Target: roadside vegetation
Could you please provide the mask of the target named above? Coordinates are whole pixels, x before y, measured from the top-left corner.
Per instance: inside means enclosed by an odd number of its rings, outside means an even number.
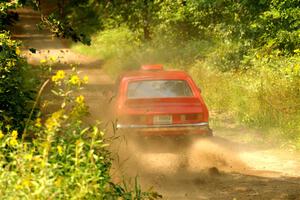
[[[67,75],[64,71],[60,70],[55,73],[51,78],[46,80],[41,88],[40,93],[46,84],[53,84],[52,90],[57,100],[54,104],[59,105],[58,109],[47,115],[42,115],[35,118],[35,120],[27,119],[26,128],[20,133],[7,124],[0,132],[0,165],[1,169],[0,174],[1,179],[0,194],[1,198],[6,199],[119,199],[154,199],[160,195],[154,193],[141,191],[137,181],[133,187],[126,187],[126,185],[120,185],[113,183],[110,174],[110,170],[112,162],[110,153],[107,149],[108,144],[104,137],[105,133],[100,130],[97,125],[91,126],[84,124],[81,119],[86,115],[87,111],[84,96],[75,92],[87,82],[87,78],[80,79],[74,68],[72,73]],[[57,102],[59,98],[61,102]]]
[[[18,18],[15,9],[24,5],[25,1],[2,1],[0,5],[0,126],[0,199],[157,199],[162,196],[154,192],[146,192],[141,189],[136,178],[134,183],[130,184],[126,180],[115,183],[110,173],[113,158],[108,150],[109,142],[104,138],[105,133],[100,128],[99,124],[92,125],[84,123],[83,119],[88,112],[84,97],[80,93],[80,89],[88,82],[88,77],[80,78],[74,65],[70,73],[60,70],[55,70],[55,58],[51,57],[47,60],[41,60],[40,66],[30,66],[21,53],[21,42],[14,40],[8,30],[8,26],[12,26]],[[52,93],[56,109],[52,108],[49,114],[49,99],[45,98],[45,93]],[[30,5],[36,5],[38,1],[26,1]],[[33,54],[35,49],[30,49]]]
[[[98,13],[100,26],[96,31],[84,26],[81,30],[92,33],[92,43],[90,47],[78,44],[72,47],[77,51],[101,58],[105,61],[104,68],[112,77],[117,77],[122,71],[138,69],[142,63],[162,63],[168,68],[175,68],[187,71],[199,85],[202,90],[212,115],[212,123],[214,127],[221,126],[229,122],[248,126],[263,130],[264,135],[296,148],[300,148],[300,29],[300,14],[299,1],[294,0],[278,1],[273,0],[256,2],[250,1],[194,1],[190,0],[170,1],[144,1],[138,0],[128,3],[121,1],[99,3],[93,0],[95,12]]]

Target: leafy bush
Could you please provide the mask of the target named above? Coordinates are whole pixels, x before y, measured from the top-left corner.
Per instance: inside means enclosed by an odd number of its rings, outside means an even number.
[[[102,31],[97,33],[92,37],[92,41],[93,41],[92,45],[88,47],[81,44],[76,44],[73,48],[78,51],[79,51],[84,54],[95,56],[96,56],[102,59],[107,60],[111,58],[120,57],[124,57],[130,53],[136,50],[140,43],[139,41],[132,32],[124,27],[119,27],[121,28]]]
[[[258,58],[252,58],[251,63],[254,67],[246,71],[237,71],[222,73],[220,71],[209,68],[210,63],[202,62],[197,63],[189,70],[193,77],[203,89],[203,93],[212,112],[219,113],[213,117],[218,117],[218,115],[223,117],[225,113],[236,122],[248,125],[252,127],[262,128],[274,132],[278,132],[281,138],[291,140],[295,143],[299,143],[300,133],[300,111],[300,94],[299,90],[300,86],[299,65],[299,56],[288,57],[276,56],[271,56],[260,57]]]
[[[110,154],[107,149],[108,144],[104,138],[104,133],[99,130],[97,126],[87,126],[82,122],[81,118],[86,114],[87,110],[84,97],[75,92],[80,87],[87,81],[86,77],[82,79],[78,76],[76,71],[73,70],[71,74],[67,74],[63,71],[59,70],[52,76],[51,81],[54,86],[53,92],[56,96],[56,100],[61,99],[60,108],[47,116],[43,116],[31,122],[22,136],[22,139],[18,139],[18,132],[8,126],[0,133],[0,196],[5,199],[70,199],[153,199],[161,197],[157,193],[142,192],[138,185],[132,190],[121,186],[112,182],[110,174],[111,162]]]
[[[24,126],[24,122],[29,116],[35,96],[37,90],[37,86],[38,82],[33,73],[35,73],[27,63],[20,55],[21,52],[19,47],[20,43],[16,41],[11,39],[8,33],[0,33],[0,64],[1,62],[0,71],[0,121],[2,126],[9,124],[16,128],[20,131]]]
[[[8,25],[12,25],[18,18],[18,17],[17,13],[13,12],[12,9],[14,9],[18,7],[19,6],[18,1],[13,1],[3,0],[5,1],[1,1],[0,6],[0,30],[2,30],[6,29]]]
[[[300,43],[299,19],[300,15],[299,5],[299,1],[295,0],[289,0],[283,1],[271,0],[268,4],[268,8],[261,13],[260,14],[257,19],[253,21],[251,26],[253,31],[257,36],[257,40],[253,42],[260,47],[264,47],[268,51],[276,49],[280,50],[284,54],[294,54],[294,50],[295,50],[299,47]]]
[[[241,62],[242,62],[243,58],[246,53],[248,49],[248,47],[239,43],[227,41],[222,42],[218,41],[214,49],[208,56],[207,54],[207,58],[205,61],[209,66],[214,68],[220,71],[225,72],[235,70],[239,70],[243,68],[244,67]]]

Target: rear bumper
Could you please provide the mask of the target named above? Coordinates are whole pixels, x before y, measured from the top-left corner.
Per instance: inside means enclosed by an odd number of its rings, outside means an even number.
[[[206,122],[200,122],[202,123],[185,124],[181,124],[161,125],[127,125],[117,124],[117,129],[129,132],[134,132],[147,136],[155,135],[166,136],[171,136],[192,135],[212,135],[212,131],[209,126],[210,125]]]

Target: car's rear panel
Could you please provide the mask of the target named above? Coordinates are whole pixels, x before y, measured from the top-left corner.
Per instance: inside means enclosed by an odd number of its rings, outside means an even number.
[[[206,107],[202,105],[197,98],[181,98],[179,99],[143,99],[128,100],[124,105],[124,107],[119,114],[118,124],[122,125],[118,127],[128,128],[132,131],[138,131],[145,135],[172,135],[195,134],[205,134],[209,129],[207,128],[208,124],[208,113]]]
[[[172,76],[161,77],[162,76],[145,77],[143,79],[137,78],[131,79],[127,77],[124,81],[121,93],[121,96],[117,105],[118,121],[118,128],[132,132],[137,132],[138,134],[149,135],[165,135],[174,136],[190,134],[194,135],[205,134],[211,135],[211,131],[208,125],[208,111],[206,106],[197,87],[188,76],[180,78]],[[126,90],[130,81],[143,80],[166,80],[177,80],[186,81],[193,92],[192,96],[169,98],[128,98]]]
[[[205,109],[197,98],[182,98],[172,99],[144,99],[126,100],[124,107],[118,115],[125,118],[128,117],[129,122],[127,123],[152,124],[159,123],[160,121],[163,123],[164,116],[171,116],[171,124],[189,123],[206,122],[208,121],[207,110]],[[168,122],[168,120],[165,121]]]

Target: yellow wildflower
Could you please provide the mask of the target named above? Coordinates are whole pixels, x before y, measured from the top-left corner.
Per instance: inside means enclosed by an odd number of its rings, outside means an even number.
[[[1,140],[4,136],[3,132],[2,131],[1,129],[0,132],[0,138]]]
[[[63,153],[63,147],[60,145],[58,145],[57,148],[58,154],[61,156]]]
[[[52,131],[57,127],[59,126],[59,120],[62,114],[63,114],[62,111],[58,111],[56,112],[55,112],[51,115],[52,116],[48,118],[45,123],[46,128],[50,131]]]
[[[79,104],[83,104],[84,102],[84,96],[81,95],[76,98],[76,102]]]
[[[13,130],[12,133],[12,138],[15,138],[16,139],[18,135],[18,132],[15,130]]]
[[[41,122],[41,118],[37,118],[35,124],[36,127],[41,127],[42,126]]]
[[[62,70],[58,70],[56,74],[56,75],[58,78],[59,79],[63,79],[65,76],[65,72]]]
[[[73,75],[70,80],[70,83],[74,85],[79,85],[80,84],[80,80],[78,76],[77,75]]]
[[[20,47],[16,47],[16,51],[15,51],[17,55],[20,55],[21,54],[21,50],[18,48]]]
[[[64,78],[65,76],[65,72],[62,70],[58,70],[56,74],[57,75],[52,76],[52,81],[55,82],[56,82]]]
[[[39,61],[41,62],[39,63],[43,64],[47,63],[47,60],[45,59],[43,59]]]
[[[53,75],[51,79],[53,82],[57,82],[58,81],[58,77],[55,75],[54,77]]]
[[[46,128],[50,131],[54,130],[59,124],[57,121],[57,120],[54,119],[50,117],[50,118],[47,119],[45,123]]]
[[[88,80],[88,76],[84,76],[83,78],[83,82],[86,84],[87,84],[89,79]]]
[[[52,113],[51,117],[55,119],[59,119],[62,115],[63,114],[63,110],[58,110],[60,111],[57,111],[53,113]]]
[[[13,147],[18,145],[18,140],[17,142],[16,138],[10,138],[9,145]]]
[[[53,130],[59,125],[57,121],[54,119],[50,117],[51,118],[49,118],[46,120],[45,125],[47,129],[47,130],[52,131]]]

